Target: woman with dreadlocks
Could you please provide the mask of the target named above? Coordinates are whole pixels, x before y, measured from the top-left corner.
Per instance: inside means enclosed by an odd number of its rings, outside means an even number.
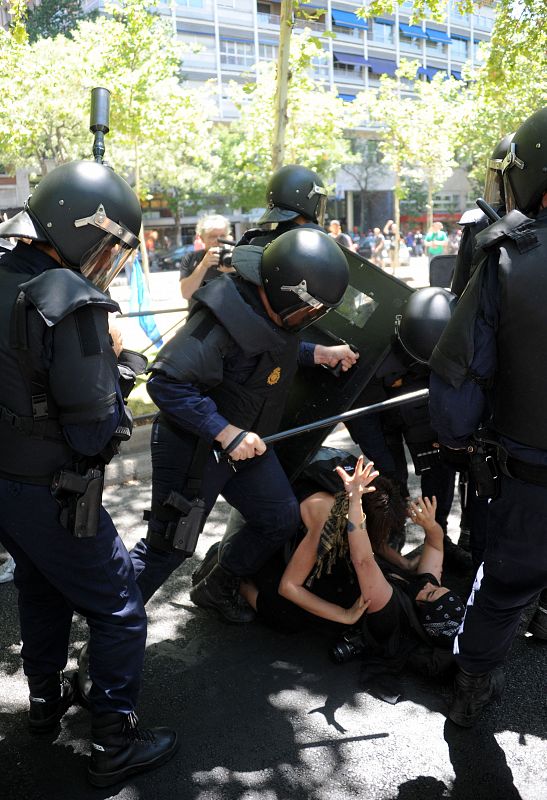
[[[355,624],[363,614],[367,605],[362,596],[354,569],[351,564],[346,528],[347,522],[348,499],[344,491],[334,494],[318,490],[318,484],[310,480],[295,485],[294,489],[300,501],[301,515],[305,530],[288,563],[284,553],[277,553],[253,579],[241,581],[240,594],[257,612],[260,619],[275,629],[285,632],[297,632],[311,626],[342,630]],[[388,479],[376,477],[374,494],[364,494],[363,501],[375,550],[384,557],[404,560],[387,546],[388,533],[403,527],[406,516],[406,507],[396,487]]]
[[[435,520],[436,499],[420,498],[409,503],[410,519],[424,529],[424,545],[415,572],[398,569],[385,560],[385,540],[406,510],[391,482],[379,477],[371,462],[365,466],[361,455],[352,474],[337,466],[345,491],[334,495],[317,491],[301,501],[301,515],[307,530],[282,574],[270,565],[255,581],[242,583],[240,592],[265,622],[286,632],[301,630],[320,618],[344,627],[357,626],[361,633],[364,656],[362,680],[368,691],[389,702],[396,702],[401,694],[386,674],[398,674],[406,665],[428,675],[440,675],[454,666],[450,649],[463,617],[465,604],[455,593],[440,584],[443,562],[443,530]]]

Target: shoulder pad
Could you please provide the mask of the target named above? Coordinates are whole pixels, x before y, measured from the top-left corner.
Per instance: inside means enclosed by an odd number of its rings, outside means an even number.
[[[249,304],[245,301],[236,287],[234,280],[228,275],[223,275],[203,285],[193,296],[196,301],[210,310],[246,355],[251,356],[270,350],[274,350],[283,345],[283,337],[272,329],[266,320],[257,315]]]
[[[477,234],[475,241],[476,247],[486,250],[496,247],[504,239],[518,239],[523,237],[533,235],[532,227],[536,224],[534,220],[524,215],[519,210],[513,210]]]
[[[38,276],[20,285],[20,289],[24,292],[27,301],[34,305],[48,326],[54,326],[64,318],[79,308],[90,305],[102,307],[106,311],[111,312],[120,311],[118,304],[96,287],[93,283],[77,272],[64,268],[46,270]]]
[[[248,245],[252,240],[258,236],[262,236],[269,233],[267,230],[259,228],[251,228],[245,232],[235,246]]]
[[[482,219],[486,219],[485,214],[478,208],[470,209],[465,211],[461,217],[458,222],[459,225],[468,225],[475,224]]]

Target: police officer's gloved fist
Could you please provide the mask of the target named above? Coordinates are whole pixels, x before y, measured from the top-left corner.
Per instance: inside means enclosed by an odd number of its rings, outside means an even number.
[[[145,356],[137,352],[124,349],[118,354],[118,368],[120,389],[124,400],[127,400],[131,391],[134,388],[137,376],[145,372],[148,366],[148,362]]]
[[[121,415],[116,429],[109,442],[101,452],[100,457],[105,464],[109,463],[115,455],[119,453],[121,441],[126,441],[131,437],[133,426],[133,418],[132,413],[128,406],[124,405],[123,413]]]
[[[217,435],[216,439],[220,444],[224,453],[233,461],[245,460],[263,454],[266,449],[266,445],[258,435],[252,432],[245,431],[242,429],[232,425],[228,425]]]

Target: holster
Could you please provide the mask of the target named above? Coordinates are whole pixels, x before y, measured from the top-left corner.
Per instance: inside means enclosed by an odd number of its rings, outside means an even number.
[[[182,491],[171,490],[164,500],[154,502],[150,511],[145,511],[143,516],[145,520],[163,524],[163,531],[153,530],[150,525],[146,537],[149,544],[162,551],[178,550],[188,557],[194,553],[199,536],[205,525],[206,520],[205,503],[201,495],[202,476],[212,445],[198,438]],[[172,427],[169,421],[162,417],[164,424]]]
[[[62,470],[55,474],[51,486],[52,493],[61,506],[59,520],[62,526],[77,538],[86,538],[96,536],[98,529],[104,479],[104,473],[101,469],[90,468],[83,474],[69,470]]]
[[[199,536],[205,524],[206,518],[204,500],[198,497],[191,500],[172,490],[162,505],[178,510],[180,514],[177,519],[172,521],[167,525],[166,534],[174,549],[182,551],[186,556],[190,556],[194,553]]]
[[[493,441],[484,439],[480,435],[475,436],[474,443],[468,447],[467,451],[469,455],[470,470],[474,480],[477,497],[492,498],[496,497],[499,489],[499,474],[498,451],[499,446]]]

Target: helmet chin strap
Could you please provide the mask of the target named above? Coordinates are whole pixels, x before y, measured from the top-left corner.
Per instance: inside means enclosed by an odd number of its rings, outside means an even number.
[[[32,242],[33,246],[40,250],[64,267],[68,266],[63,262],[63,260],[59,254],[52,245],[44,242]]]

